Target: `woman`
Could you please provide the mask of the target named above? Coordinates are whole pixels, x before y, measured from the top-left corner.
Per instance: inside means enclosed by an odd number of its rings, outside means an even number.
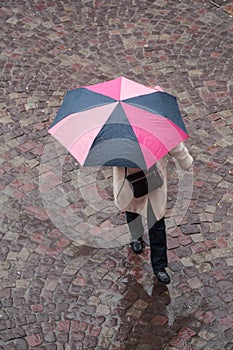
[[[131,236],[131,248],[135,253],[140,254],[143,250],[143,236],[144,230],[142,222],[142,216],[146,217],[149,231],[150,247],[152,268],[159,282],[165,284],[170,283],[170,277],[166,271],[167,263],[167,255],[166,232],[164,217],[166,209],[167,195],[166,162],[165,158],[163,158],[156,163],[159,172],[163,180],[163,185],[149,194],[139,198],[134,198],[133,193],[127,180],[125,180],[125,167],[113,167],[113,188],[115,203],[119,210],[125,213]],[[187,171],[191,166],[194,160],[182,142],[177,147],[172,150],[169,154],[175,158],[182,169]],[[127,168],[127,174],[133,174],[141,169]]]

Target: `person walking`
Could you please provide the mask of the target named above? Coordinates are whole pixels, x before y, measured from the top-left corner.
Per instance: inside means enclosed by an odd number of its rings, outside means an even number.
[[[130,244],[133,251],[137,254],[142,253],[144,246],[143,238],[144,230],[142,219],[143,215],[147,219],[147,223],[149,234],[151,263],[153,271],[159,282],[163,284],[170,284],[170,277],[165,269],[168,265],[167,252],[166,227],[164,218],[166,209],[167,197],[166,157],[162,157],[156,164],[159,173],[162,178],[163,182],[161,186],[153,191],[139,198],[135,198],[129,184],[126,180],[126,172],[127,170],[127,175],[135,173],[142,169],[131,168],[117,167],[113,167],[113,191],[115,204],[121,212],[125,212],[126,218],[131,236],[131,240]],[[171,151],[168,153],[176,159],[180,167],[184,170],[189,170],[193,164],[193,159],[184,143],[181,143]]]

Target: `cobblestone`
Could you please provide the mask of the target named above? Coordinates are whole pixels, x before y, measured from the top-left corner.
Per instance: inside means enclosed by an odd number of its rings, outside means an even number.
[[[3,3],[0,10],[2,38],[1,43],[1,64],[0,173],[0,223],[0,349],[91,350],[123,350],[232,349],[233,327],[232,294],[232,256],[233,176],[232,138],[233,128],[232,105],[232,14],[233,4],[232,0],[156,1],[119,1],[75,0],[48,1],[10,0]],[[140,257],[133,255],[128,246],[129,237],[124,215],[118,213],[113,204],[111,169],[80,169],[76,160],[48,136],[48,129],[68,89],[112,79],[121,75],[150,86],[158,84],[177,97],[183,116],[191,137],[187,144],[194,158],[192,194],[186,184],[182,190],[182,200],[178,202],[177,183],[178,177],[172,161],[168,161],[168,207],[167,216],[169,265],[172,283],[167,287],[159,285],[153,278],[148,246]]]

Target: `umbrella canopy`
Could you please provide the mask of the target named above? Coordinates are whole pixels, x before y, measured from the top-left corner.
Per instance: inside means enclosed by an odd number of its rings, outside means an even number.
[[[165,92],[159,87],[151,88],[123,77],[119,77],[113,80],[88,86],[84,86],[68,91],[55,119],[51,125],[49,131],[78,161],[83,166],[122,166],[148,169],[171,150],[188,137],[187,132],[179,110],[176,98]]]

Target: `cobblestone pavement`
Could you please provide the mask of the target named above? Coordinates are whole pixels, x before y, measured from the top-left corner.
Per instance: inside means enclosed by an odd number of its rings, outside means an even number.
[[[233,127],[232,104],[232,47],[232,19],[230,15],[231,2],[215,1],[216,6],[209,1],[137,0],[66,0],[62,1],[36,0],[1,1],[1,116],[0,123],[1,143],[0,280],[0,348],[10,350],[17,349],[64,350],[85,349],[172,350],[179,349],[206,350],[233,349],[233,289],[232,272],[233,162],[232,131]],[[148,85],[160,84],[165,90],[177,96],[188,129],[192,137],[186,142],[195,160],[193,179],[184,177],[177,187],[180,176],[172,160],[168,161],[169,189],[167,221],[168,232],[169,266],[172,282],[168,287],[161,286],[153,279],[148,246],[142,256],[134,256],[126,243],[129,239],[124,217],[117,212],[112,200],[111,169],[79,169],[74,159],[47,134],[48,127],[55,115],[67,89],[111,79],[122,75]]]

